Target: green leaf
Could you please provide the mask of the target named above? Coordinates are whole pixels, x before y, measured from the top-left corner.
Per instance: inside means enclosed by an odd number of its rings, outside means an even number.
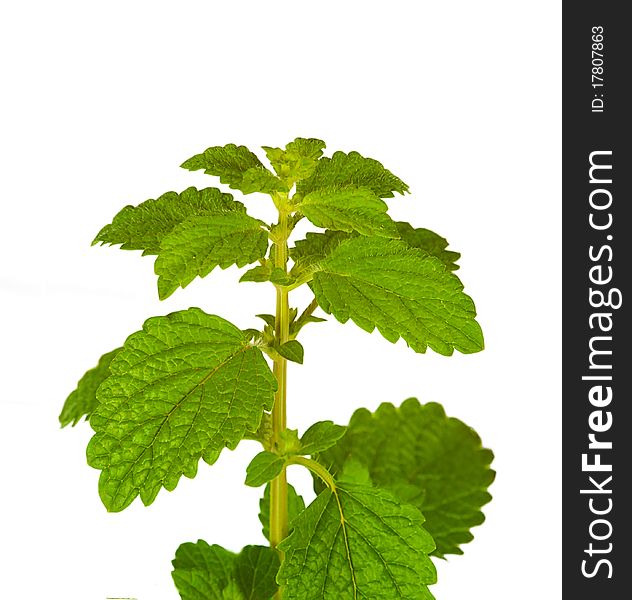
[[[144,504],[152,504],[162,486],[170,491],[175,488],[181,476],[195,477],[200,458],[213,465],[224,447],[234,449],[247,432],[256,432],[264,411],[272,408],[276,381],[260,349],[248,343],[248,335],[224,319],[206,314],[196,307],[161,317],[149,318],[141,330],[131,335],[110,365],[111,374],[100,386],[97,392],[98,405],[89,422],[96,433],[87,447],[88,464],[102,471],[99,481],[100,496],[107,509],[115,512],[125,509],[139,494]]]
[[[278,553],[269,547],[255,546],[246,546],[238,556],[235,567],[237,583],[244,596],[245,600],[270,600],[278,589],[276,578],[280,565]]]
[[[398,238],[399,234],[395,223],[387,214],[388,207],[385,202],[370,189],[366,187],[345,186],[317,189],[304,197],[297,207],[313,224],[319,227],[348,232],[358,232],[364,235],[373,235],[392,238]]]
[[[357,237],[342,242],[325,258],[321,261],[310,285],[321,308],[344,324],[350,319],[369,333],[376,328],[389,341],[396,342],[401,336],[415,352],[425,352],[428,347],[441,354],[451,355],[454,349],[464,353],[478,352],[483,349],[483,335],[475,319],[476,311],[471,298],[463,293],[463,285],[455,275],[449,272],[439,260],[417,249],[409,248],[403,241],[378,238]]]
[[[288,285],[293,282],[293,278],[288,275],[283,268],[273,266],[271,262],[267,260],[265,264],[256,266],[244,273],[240,279],[240,282],[265,282],[269,281],[278,285]]]
[[[259,314],[255,316],[261,319],[268,325],[273,328],[275,327],[276,319],[274,315],[268,314]]]
[[[248,169],[244,174],[243,179],[239,188],[244,194],[248,194],[256,192],[271,194],[275,192],[285,192],[290,191],[288,187],[263,166]]]
[[[436,582],[436,570],[428,555],[434,548],[434,542],[422,526],[424,518],[415,507],[402,503],[388,492],[369,486],[347,483],[337,485],[334,491],[327,489],[320,494],[313,503],[294,520],[294,530],[278,547],[285,552],[285,558],[277,577],[278,583],[284,587],[284,600],[303,600],[310,598],[328,600],[384,599],[429,600],[433,598],[427,586]]]
[[[246,194],[258,191],[268,193],[284,187],[281,181],[266,169],[256,155],[244,146],[237,146],[233,143],[228,145],[211,147],[185,161],[181,166],[186,169],[193,171],[203,169],[206,174],[218,176],[221,182],[241,191]]]
[[[469,529],[485,521],[480,508],[492,499],[487,489],[494,479],[495,473],[490,467],[493,457],[492,451],[482,447],[480,439],[476,432],[458,419],[447,417],[442,407],[435,403],[420,405],[416,399],[408,399],[398,408],[386,403],[381,405],[373,415],[366,408],[356,411],[350,421],[346,435],[336,445],[320,455],[318,460],[335,474],[346,467],[350,459],[366,466],[373,481],[379,487],[388,489],[419,508],[426,518],[425,527],[434,538],[437,546],[435,554],[441,557],[446,554],[463,554],[459,545],[474,539]]]
[[[238,584],[234,582],[230,582],[227,587],[223,590],[222,595],[222,600],[246,600],[239,588]]]
[[[247,468],[247,476],[244,484],[253,487],[258,487],[270,481],[279,475],[283,469],[285,459],[282,457],[267,451],[262,451],[254,457]]]
[[[263,147],[272,166],[279,177],[291,185],[295,182],[311,176],[318,161],[322,154],[326,144],[321,140],[310,138],[296,138],[294,141],[287,144],[284,151],[279,148]]]
[[[224,269],[234,264],[240,267],[255,262],[265,256],[268,245],[268,236],[266,231],[261,227],[262,223],[244,213],[231,212],[218,215],[197,217],[188,220],[179,225],[162,240],[160,253],[155,263],[155,272],[159,276],[158,287],[160,299],[165,299],[179,287],[185,288],[196,277],[206,277],[217,265]]]
[[[182,600],[222,600],[222,593],[232,580],[233,568],[236,555],[217,545],[211,546],[201,539],[196,543],[189,542],[180,545],[172,562],[174,569],[171,574]]]
[[[301,438],[301,454],[310,455],[322,452],[334,445],[345,433],[346,427],[337,425],[330,421],[322,421],[311,425]]]
[[[331,158],[323,158],[319,160],[312,176],[302,181],[297,184],[297,192],[303,197],[314,191],[328,188],[348,186],[365,187],[369,188],[380,198],[394,197],[394,191],[403,194],[408,191],[408,186],[376,160],[364,157],[355,151],[348,153],[336,151]]]
[[[100,358],[97,366],[87,371],[79,381],[76,388],[67,398],[62,409],[59,419],[61,426],[64,427],[70,424],[74,426],[84,417],[89,418],[97,405],[96,391],[99,386],[110,374],[110,364],[121,349],[118,348],[105,354]]]
[[[302,345],[296,340],[291,340],[280,345],[275,348],[279,354],[288,360],[301,364],[303,364],[304,356],[304,350]]]
[[[450,270],[456,270],[460,267],[455,262],[461,257],[460,253],[452,251],[446,249],[449,242],[437,234],[427,229],[421,228],[414,229],[409,223],[403,222],[397,222],[396,225],[401,239],[407,243],[410,247],[418,248],[439,259]]]
[[[122,249],[142,250],[144,255],[154,255],[159,253],[162,240],[178,225],[191,217],[207,215],[215,215],[231,212],[245,213],[245,208],[243,204],[234,200],[231,194],[225,193],[215,188],[207,188],[199,190],[191,186],[179,194],[175,192],[168,192],[156,199],[148,200],[136,206],[125,206],[114,218],[112,223],[102,228],[92,243],[109,244],[113,245],[120,244]]]
[[[308,232],[305,238],[295,241],[295,246],[289,249],[290,257],[298,264],[302,266],[308,266],[318,262],[325,258],[344,241],[352,237],[349,233],[337,231],[328,230],[322,233]]]
[[[271,267],[267,265],[257,265],[244,273],[241,277],[239,281],[242,282],[265,282],[270,280],[271,271]]]
[[[292,529],[293,520],[305,509],[305,504],[303,498],[299,495],[291,484],[288,484],[288,521],[290,525],[290,532]],[[262,532],[266,539],[270,540],[270,485],[268,484],[265,489],[264,494],[260,501],[260,508],[259,519],[262,525]]]
[[[271,600],[278,588],[275,578],[279,568],[279,560],[277,552],[270,548],[261,546],[247,546],[237,555],[217,545],[210,545],[200,539],[197,543],[184,543],[178,549],[173,564],[172,576],[182,600]]]

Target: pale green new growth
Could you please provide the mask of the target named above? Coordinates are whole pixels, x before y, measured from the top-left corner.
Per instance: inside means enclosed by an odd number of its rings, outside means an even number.
[[[96,434],[89,443],[87,454],[89,465],[102,470],[99,482],[100,496],[110,511],[122,511],[138,494],[146,505],[152,503],[162,486],[173,491],[181,476],[194,477],[201,457],[209,464],[214,463],[225,446],[234,449],[247,432],[257,431],[264,411],[271,408],[276,382],[260,350],[249,343],[244,333],[222,318],[205,314],[197,308],[149,319],[141,331],[130,336],[110,366],[112,374],[100,387],[97,394],[99,405],[89,421]]]
[[[326,144],[320,140],[312,138],[298,138],[287,144],[285,150],[279,148],[267,147],[263,147],[270,162],[278,176],[284,181],[289,189],[296,181],[305,179],[311,176],[317,164],[318,160],[322,155]]]
[[[288,425],[287,395],[289,362],[302,364],[306,357],[302,342],[304,325],[325,321],[317,309],[395,342],[402,338],[415,352],[472,353],[483,349],[483,337],[473,302],[454,273],[460,254],[448,249],[448,241],[432,231],[391,219],[385,199],[408,193],[408,185],[379,162],[353,151],[324,156],[325,142],[315,138],[297,138],[282,147],[263,146],[265,163],[250,149],[232,144],[210,147],[181,164],[186,170],[200,170],[243,194],[259,193],[251,199],[255,207],[266,201],[277,210],[276,221],[264,222],[247,214],[245,205],[218,188],[189,188],[124,208],[98,233],[94,241],[157,256],[154,265],[161,300],[218,268],[245,267],[240,282],[268,282],[276,299],[275,308],[261,314],[258,328],[242,329],[197,307],[151,318],[119,348],[101,357],[98,365],[83,376],[65,403],[59,418],[63,427],[88,416],[95,433],[87,448],[88,464],[100,470],[99,493],[108,511],[121,511],[138,497],[148,506],[163,488],[172,491],[182,476],[195,477],[201,460],[212,466],[224,448],[234,449],[243,439],[262,446],[246,468],[245,485],[265,488],[258,512],[269,547],[247,546],[238,554],[207,542],[185,543],[177,549],[172,577],[183,600],[431,600],[436,571],[430,556],[461,553],[460,545],[472,539],[471,528],[483,522],[481,507],[491,499],[487,489],[493,480],[492,454],[468,425],[446,416],[439,404],[421,405],[411,398],[398,408],[385,403],[373,414],[364,409],[355,412],[347,428],[326,420],[311,425],[302,436]],[[308,505],[287,480],[301,466],[315,475],[317,498]],[[336,388],[324,370],[312,383],[335,401]],[[294,296],[294,289],[308,285],[303,306]],[[226,495],[225,483],[213,480],[218,495]],[[240,522],[240,515],[226,515],[227,522]],[[320,230],[297,235],[311,224]],[[349,378],[367,375],[349,370]]]
[[[387,403],[382,404],[374,414],[365,409],[360,409],[354,413],[344,437],[333,447],[321,454],[318,459],[329,467],[334,475],[351,460],[365,466],[374,484],[389,490],[419,508],[426,518],[425,528],[432,534],[437,546],[435,555],[462,554],[459,545],[472,540],[471,527],[482,524],[484,517],[480,508],[492,499],[486,488],[493,482],[495,473],[489,466],[493,459],[493,452],[482,447],[480,438],[475,431],[456,418],[447,418],[442,407],[435,403],[420,405],[416,399],[408,399],[399,408]]]
[[[235,554],[217,545],[210,545],[201,539],[196,543],[184,543],[178,549],[173,564],[172,578],[183,600],[270,600],[278,588],[275,579],[279,566],[278,554],[269,547],[255,546],[246,546],[239,554]]]
[[[120,348],[105,354],[100,358],[97,366],[87,371],[77,384],[77,388],[70,394],[66,400],[59,418],[62,428],[70,424],[74,426],[83,418],[89,418],[97,405],[96,391],[100,385],[110,374],[110,365],[115,356],[119,353]]]
[[[286,555],[277,579],[280,584],[286,586],[284,598],[290,600],[322,599],[327,600],[385,599],[428,600],[434,598],[426,586],[436,582],[436,571],[428,555],[434,548],[433,540],[423,527],[424,518],[417,509],[401,502],[389,493],[373,487],[348,483],[338,484],[334,490],[327,489],[293,522],[294,530],[280,546]]]

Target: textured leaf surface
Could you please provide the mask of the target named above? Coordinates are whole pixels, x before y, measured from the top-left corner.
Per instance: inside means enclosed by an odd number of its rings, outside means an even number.
[[[221,182],[241,191],[246,194],[258,191],[268,193],[281,184],[280,180],[267,170],[256,155],[244,146],[237,146],[233,143],[228,145],[211,147],[185,161],[181,166],[186,169],[193,171],[202,169],[207,174],[219,177]]]
[[[110,374],[110,364],[121,348],[119,348],[105,354],[100,358],[97,366],[87,371],[79,381],[76,388],[68,397],[65,402],[59,418],[61,426],[64,427],[70,424],[74,426],[84,417],[89,418],[97,405],[96,391],[99,386]]]
[[[294,520],[294,530],[279,546],[286,554],[277,578],[280,585],[285,586],[284,600],[326,600],[387,599],[426,600],[434,598],[426,586],[436,582],[436,570],[428,555],[434,548],[433,540],[422,526],[424,520],[422,514],[412,506],[402,503],[388,492],[368,486],[347,483],[338,485],[336,491],[324,490],[309,507]]]
[[[258,487],[270,481],[279,475],[283,469],[285,459],[271,452],[263,451],[256,455],[247,467],[247,475],[245,484],[252,487]]]
[[[185,288],[196,276],[205,277],[216,267],[226,268],[234,264],[240,267],[254,262],[264,257],[268,246],[268,234],[261,226],[261,222],[243,213],[233,212],[209,216],[202,216],[189,219],[178,226],[162,240],[161,250],[155,264],[155,273],[159,275],[158,286],[160,299],[168,297],[179,287]]]
[[[317,163],[318,159],[322,156],[325,143],[321,140],[310,138],[296,138],[295,140],[287,144],[285,150],[279,148],[263,147],[271,164],[278,176],[290,185],[297,181],[311,176]]]
[[[224,447],[235,448],[246,432],[257,431],[264,409],[271,410],[276,381],[259,349],[249,344],[247,335],[224,319],[206,314],[199,309],[193,308],[163,316],[146,320],[142,330],[130,336],[111,364],[111,375],[99,387],[97,394],[99,404],[89,421],[95,433],[88,446],[88,463],[101,471],[99,493],[109,511],[122,511],[138,494],[146,505],[152,503],[161,487],[173,491],[181,476],[195,477],[200,457],[212,465]]]
[[[293,279],[282,268],[273,266],[270,261],[267,261],[265,265],[258,265],[245,272],[241,277],[239,281],[242,282],[265,282],[269,281],[275,284],[282,285],[287,285],[293,282]]]
[[[300,195],[304,196],[314,191],[326,188],[348,186],[366,187],[370,189],[380,198],[394,197],[394,191],[402,194],[408,191],[408,186],[376,160],[364,157],[357,152],[345,153],[337,150],[331,158],[321,158],[318,162],[312,176],[302,181],[297,184],[297,191]]]
[[[434,538],[437,546],[435,555],[462,554],[459,545],[472,540],[471,528],[482,523],[484,518],[480,508],[492,499],[487,489],[496,475],[490,467],[493,457],[492,451],[482,447],[480,439],[476,432],[458,419],[447,417],[442,407],[435,403],[420,405],[416,399],[408,399],[399,409],[390,404],[382,404],[374,414],[363,408],[354,413],[345,436],[332,448],[320,455],[318,459],[335,473],[345,468],[349,461],[359,462],[367,467],[372,481],[377,485],[393,491],[396,495],[418,507],[426,518],[425,527]]]
[[[269,194],[280,191],[288,192],[288,187],[283,182],[264,167],[249,168],[245,173],[239,189],[245,194],[257,192]]]
[[[295,362],[299,364],[303,364],[304,358],[304,349],[302,345],[296,340],[291,340],[281,345],[276,348],[279,354],[288,360]]]
[[[483,347],[482,331],[475,319],[476,311],[471,298],[463,293],[463,285],[455,275],[449,272],[439,260],[419,250],[408,247],[403,241],[378,238],[355,237],[340,243],[319,265],[320,270],[314,273],[311,286],[320,307],[343,323],[351,319],[360,327],[370,332],[377,328],[388,341],[395,342],[401,336],[415,352],[425,352],[428,346],[439,354],[450,355],[454,349],[464,353],[479,352]]]
[[[290,250],[290,255],[293,260],[302,265],[312,265],[326,258],[336,248],[344,241],[352,237],[349,233],[337,231],[328,230],[322,233],[308,232],[304,239],[295,240],[295,245]]]
[[[215,188],[206,188],[201,190],[191,187],[180,193],[168,192],[156,199],[148,200],[135,207],[130,205],[123,208],[114,218],[111,224],[105,226],[97,235],[93,243],[112,244],[120,244],[122,249],[142,250],[144,255],[159,254],[161,241],[179,224],[194,216],[222,214],[228,212],[246,212],[243,204],[234,200],[231,194],[224,193]]]
[[[305,504],[303,498],[299,495],[291,484],[288,484],[288,521],[290,525],[290,532],[292,529],[292,522],[305,508]],[[260,501],[260,508],[259,519],[262,525],[262,532],[266,539],[270,540],[270,485],[268,484],[265,489],[264,494]]]
[[[396,222],[397,228],[402,240],[406,242],[411,247],[418,248],[439,259],[450,270],[456,270],[460,267],[455,263],[460,257],[460,253],[449,250],[446,250],[448,243],[445,239],[430,230],[422,228],[413,228],[409,223],[403,222]]]
[[[173,564],[172,578],[183,600],[270,600],[278,588],[275,579],[279,566],[278,554],[269,547],[255,546],[247,546],[237,555],[217,545],[210,545],[201,539],[197,543],[185,543],[178,548]]]
[[[399,237],[397,226],[386,213],[388,208],[385,202],[368,187],[360,187],[348,186],[317,189],[304,197],[297,207],[313,224],[319,227],[348,232],[358,232],[364,235],[373,235],[394,238]]]
[[[345,433],[346,427],[337,425],[330,421],[322,421],[311,425],[301,438],[301,454],[311,455],[322,452],[334,445]]]

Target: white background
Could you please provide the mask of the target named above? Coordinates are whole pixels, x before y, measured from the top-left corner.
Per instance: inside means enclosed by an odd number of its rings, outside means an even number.
[[[273,310],[273,290],[266,285],[237,284],[237,269],[218,272],[159,303],[151,259],[113,248],[89,247],[93,236],[122,206],[186,187],[215,185],[214,178],[178,169],[183,160],[209,146],[234,142],[252,147],[282,145],[297,136],[323,138],[330,149],[355,150],[377,159],[409,183],[413,195],[391,200],[392,215],[441,232],[462,255],[460,276],[476,303],[488,346],[482,354],[465,356],[416,355],[405,346],[333,321],[305,329],[306,365],[291,367],[289,420],[299,430],[322,418],[345,423],[355,408],[411,397],[442,402],[448,413],[475,427],[496,456],[497,477],[486,521],[462,555],[438,564],[440,582],[432,589],[439,600],[554,599],[561,597],[560,390],[560,3],[545,0],[525,2],[330,2],[75,1],[2,3],[0,14],[1,97],[0,353],[2,374],[0,426],[1,493],[0,498],[0,598],[99,600],[119,596],[148,600],[177,600],[170,576],[170,560],[179,543],[203,538],[236,550],[248,543],[263,543],[257,518],[258,491],[243,487],[244,468],[256,447],[244,444],[211,467],[202,465],[196,480],[183,479],[174,493],[161,492],[151,508],[136,503],[122,514],[107,514],[97,495],[98,472],[85,464],[85,445],[91,433],[87,423],[61,431],[56,420],[63,401],[85,370],[153,315],[198,305],[245,328],[256,325],[253,313]],[[247,198],[252,214],[269,216],[264,196]],[[308,491],[306,477],[294,480]],[[297,305],[310,298],[296,294]]]

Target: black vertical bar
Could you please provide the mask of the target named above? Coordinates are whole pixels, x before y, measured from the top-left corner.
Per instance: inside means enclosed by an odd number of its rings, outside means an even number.
[[[626,3],[614,0],[599,1],[563,0],[563,18],[563,598],[570,600],[600,600],[632,598],[631,565],[632,524],[632,397],[630,386],[632,375],[632,329],[630,325],[632,243],[631,194],[632,168],[631,103],[629,93],[632,80],[632,41]]]

